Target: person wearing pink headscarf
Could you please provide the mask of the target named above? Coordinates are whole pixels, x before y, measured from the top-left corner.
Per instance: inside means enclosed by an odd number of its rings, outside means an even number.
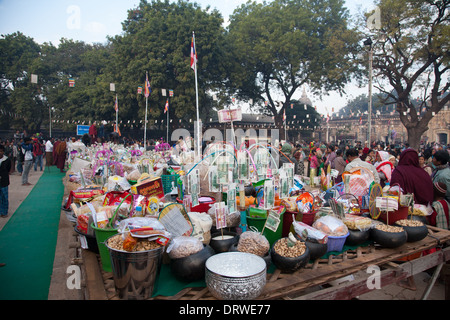
[[[389,160],[390,156],[389,152],[383,151],[377,151],[376,154],[376,161],[374,165],[380,177],[381,185],[383,188],[387,181],[388,182],[390,183],[393,170],[393,165],[391,161]]]

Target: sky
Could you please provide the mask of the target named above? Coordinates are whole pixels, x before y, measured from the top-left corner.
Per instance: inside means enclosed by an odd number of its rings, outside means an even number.
[[[62,37],[91,43],[99,42],[104,43],[108,36],[113,36],[122,33],[122,22],[126,19],[128,10],[136,8],[141,0],[13,0],[0,0],[0,35],[10,34],[19,31],[25,35],[32,38],[38,43],[50,42],[57,47]],[[354,85],[348,85],[346,89],[348,94],[342,98],[338,93],[331,92],[328,96],[316,97],[309,93],[306,86],[306,91],[313,104],[321,114],[331,113],[332,107],[336,111],[345,106],[346,102],[362,94],[368,94],[368,88],[358,88]],[[226,21],[236,8],[248,0],[195,0],[203,9],[208,5],[213,9],[219,10]],[[360,11],[368,11],[374,8],[373,1],[369,0],[346,0],[346,5],[352,15]],[[304,89],[295,94],[294,99],[299,99]]]

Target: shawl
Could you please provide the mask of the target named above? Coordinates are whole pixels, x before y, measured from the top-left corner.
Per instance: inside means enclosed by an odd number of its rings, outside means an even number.
[[[388,152],[384,151],[378,151],[377,153],[381,156],[381,161],[375,163],[374,165],[377,171],[378,172],[382,172],[385,176],[388,182],[392,181],[391,180],[392,173],[393,169],[393,166],[389,159],[390,158],[390,154]]]
[[[431,178],[425,170],[420,167],[418,157],[418,153],[413,149],[406,149],[401,154],[399,163],[392,173],[391,186],[397,184],[402,188],[404,193],[410,194],[414,194],[415,203],[419,204],[428,205],[434,201],[433,184]]]
[[[58,155],[62,155],[66,150],[67,145],[65,141],[63,141],[59,143],[56,147],[56,154]]]
[[[449,211],[449,208],[448,203],[444,200],[438,200],[433,202],[432,206],[435,212],[435,216],[433,212],[433,214],[431,219],[435,221],[432,221],[432,225],[434,225],[439,228],[448,230],[450,226],[448,222],[449,214],[448,209]],[[445,209],[444,207],[445,204]]]

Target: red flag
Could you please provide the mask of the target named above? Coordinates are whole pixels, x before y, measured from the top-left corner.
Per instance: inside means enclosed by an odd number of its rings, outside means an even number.
[[[193,70],[197,69],[196,68],[197,59],[197,55],[195,45],[195,39],[193,35],[191,45],[191,61],[190,65]]]
[[[151,92],[151,88],[150,83],[148,79],[148,72],[146,75],[145,87],[144,85],[145,89],[145,97],[148,97],[149,96]]]
[[[167,112],[168,112],[169,106],[169,101],[168,98],[165,105],[164,114]]]
[[[114,132],[118,133],[119,135],[120,137],[121,135],[121,133],[119,127],[114,124]]]
[[[114,106],[116,113],[118,110],[118,99],[116,95],[115,105]]]
[[[362,125],[362,117],[360,117],[360,125]]]

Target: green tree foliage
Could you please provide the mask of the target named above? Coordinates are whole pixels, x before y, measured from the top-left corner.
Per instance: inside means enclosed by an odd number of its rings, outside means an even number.
[[[35,59],[40,55],[40,47],[30,38],[19,32],[2,37],[4,38],[0,40],[0,107],[1,111],[0,126],[6,128],[12,125],[24,125],[32,119],[38,127],[41,120],[41,108],[43,104],[42,99],[37,88],[30,83],[31,73],[30,67]]]
[[[322,0],[276,0],[269,3],[249,2],[236,9],[230,20],[229,32],[227,37],[232,45],[229,62],[232,67],[229,77],[229,86],[232,90],[237,89],[238,95],[241,99],[253,101],[264,113],[275,116],[277,124],[281,125],[283,111],[289,107],[292,97],[301,86],[306,84],[318,94],[333,90],[343,91],[344,85],[350,80],[351,74],[357,70],[357,66],[352,62],[352,57],[356,52],[358,38],[355,31],[348,28],[348,12],[343,6],[343,1],[339,0],[326,1]],[[276,96],[281,96],[282,108],[277,107]],[[269,101],[266,107],[263,101]]]
[[[420,143],[420,139],[424,132],[428,130],[428,124],[432,117],[438,113],[450,99],[450,95],[441,96],[442,92],[446,92],[449,87],[449,66],[450,4],[449,0],[436,1],[426,0],[381,0],[378,4],[381,14],[381,30],[377,30],[369,34],[373,39],[373,59],[374,76],[378,83],[377,87],[381,92],[386,94],[385,104],[396,104],[400,118],[408,133],[408,141],[411,146],[417,148]],[[418,105],[414,105],[418,98],[422,103]],[[422,112],[425,107],[426,112]]]
[[[221,59],[221,45],[224,40],[223,18],[217,10],[209,12],[209,8],[202,10],[198,5],[183,1],[173,3],[162,1],[141,2],[135,10],[130,10],[127,19],[123,24],[123,34],[110,39],[114,51],[110,68],[120,86],[125,101],[122,105],[130,119],[137,118],[142,119],[145,112],[145,99],[143,95],[137,97],[136,90],[139,85],[143,86],[147,71],[153,92],[149,98],[149,119],[165,118],[163,114],[166,97],[162,96],[161,89],[174,89],[174,96],[170,98],[170,107],[169,111],[172,118],[183,119],[184,124],[191,119],[196,120],[195,72],[190,68],[190,51],[192,36],[192,32],[195,32],[198,61],[199,108],[203,119],[208,115],[210,101],[207,92],[216,88],[221,78],[219,63]]]

